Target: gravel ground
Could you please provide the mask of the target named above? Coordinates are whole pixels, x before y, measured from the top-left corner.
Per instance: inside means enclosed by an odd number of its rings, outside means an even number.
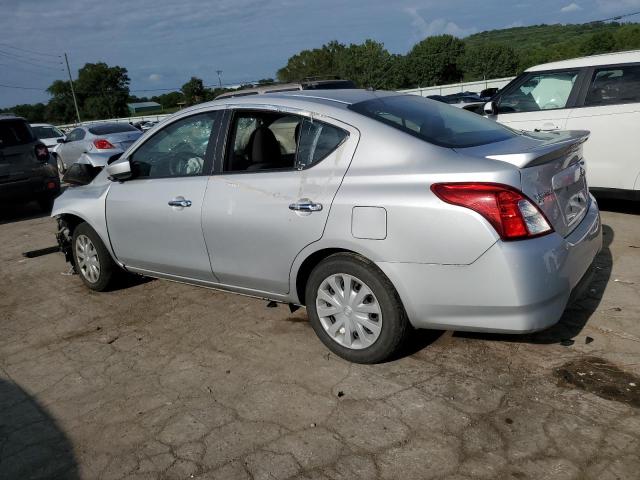
[[[139,279],[125,288],[102,294],[87,291],[76,276],[70,276],[60,253],[26,260],[20,253],[53,245],[54,222],[30,206],[0,213],[0,478],[72,478],[92,479],[151,478],[269,479],[292,478],[335,479],[427,479],[431,478],[596,479],[637,478],[640,467],[640,413],[635,380],[640,371],[640,206],[605,202],[602,216],[606,246],[598,257],[596,275],[587,295],[567,311],[559,324],[546,331],[522,337],[438,332],[418,333],[402,358],[385,364],[368,366],[350,364],[328,353],[309,327],[304,309],[291,315],[286,307],[266,308],[266,302],[164,281]]]

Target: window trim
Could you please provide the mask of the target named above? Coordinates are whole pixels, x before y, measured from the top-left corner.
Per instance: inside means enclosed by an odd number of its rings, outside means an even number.
[[[576,106],[578,97],[581,91],[584,80],[585,72],[585,67],[574,67],[572,68],[567,68],[539,71],[525,72],[508,84],[503,91],[499,92],[494,100],[498,110],[497,115],[522,114],[526,114],[538,112],[550,112],[574,108]],[[564,107],[551,109],[539,110],[534,110],[523,112],[500,112],[500,103],[505,95],[508,95],[517,89],[529,79],[534,76],[545,74],[553,74],[562,73],[576,71],[577,75],[576,80],[569,95],[566,103]]]
[[[349,139],[350,135],[349,131],[343,128],[323,120],[314,120],[314,115],[306,111],[300,110],[296,110],[289,108],[270,108],[267,106],[249,105],[245,107],[241,106],[235,106],[225,112],[224,128],[226,132],[224,136],[223,143],[219,146],[212,175],[240,175],[260,173],[272,173],[295,172],[308,170],[321,163],[332,154]],[[254,112],[279,113],[298,116],[305,120],[321,122],[341,130],[346,134],[343,140],[321,159],[303,168],[296,168],[298,149],[297,144],[294,160],[294,166],[290,168],[275,169],[253,170],[225,171],[224,168],[228,160],[231,144],[235,141],[235,136],[232,131],[235,119],[240,112]]]
[[[640,67],[640,62],[630,62],[626,63],[621,63],[584,67],[585,73],[576,104],[574,108],[598,108],[615,106],[620,105],[628,105],[638,103],[640,103],[640,101],[636,102],[616,103],[604,105],[586,105],[585,102],[590,89],[592,79],[596,70],[629,67]]]
[[[127,182],[141,180],[152,180],[165,179],[207,177],[211,175],[213,170],[214,154],[218,147],[218,143],[221,128],[224,128],[223,117],[224,111],[219,109],[208,110],[192,112],[188,115],[181,116],[163,126],[135,147],[127,156],[125,160],[131,163],[131,159],[133,155],[153,138],[170,126],[176,123],[196,116],[208,114],[214,115],[214,119],[205,155],[202,173],[195,175],[172,175],[153,177],[133,177],[127,180]]]

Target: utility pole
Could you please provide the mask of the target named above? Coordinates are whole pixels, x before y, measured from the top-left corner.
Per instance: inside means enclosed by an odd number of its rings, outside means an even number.
[[[69,65],[67,54],[66,53],[64,54],[67,70],[68,72],[72,95],[75,107],[78,123],[81,123],[81,120],[78,107],[77,101],[74,90],[72,78]]]
[[[219,87],[222,87],[221,78],[221,74],[224,72],[221,70],[216,70],[217,76],[218,74]]]

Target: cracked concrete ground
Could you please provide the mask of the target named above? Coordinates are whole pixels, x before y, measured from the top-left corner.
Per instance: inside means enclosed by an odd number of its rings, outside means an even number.
[[[603,211],[606,247],[598,258],[596,277],[586,297],[566,312],[559,326],[527,337],[429,332],[417,336],[403,358],[386,364],[367,366],[350,364],[328,353],[308,325],[304,310],[292,314],[284,307],[265,309],[266,302],[164,281],[141,281],[111,293],[88,292],[77,277],[62,275],[68,269],[59,253],[26,260],[21,252],[53,245],[54,222],[25,207],[0,222],[0,478],[71,478],[94,479],[147,478],[266,479],[428,479],[432,478],[595,479],[637,478],[640,467],[640,411],[625,404],[559,385],[552,369],[586,355],[605,358],[629,373],[640,373],[640,217],[636,208],[614,203],[612,211]]]

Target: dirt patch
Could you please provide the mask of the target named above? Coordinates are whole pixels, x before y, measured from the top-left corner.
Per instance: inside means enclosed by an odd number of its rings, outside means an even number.
[[[554,374],[558,379],[559,386],[578,388],[595,394],[603,398],[624,403],[636,408],[640,408],[640,377],[624,371],[603,359],[596,357],[584,357],[569,362],[555,369]]]

